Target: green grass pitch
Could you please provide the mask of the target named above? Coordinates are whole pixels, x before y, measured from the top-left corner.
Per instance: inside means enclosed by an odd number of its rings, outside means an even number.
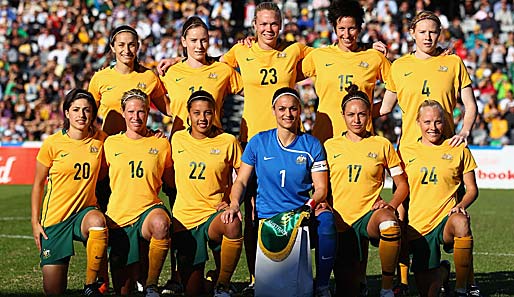
[[[485,296],[514,296],[514,190],[481,190],[478,200],[469,210],[472,218],[472,226],[475,240],[474,255],[476,278]],[[30,219],[30,186],[0,186],[0,264],[0,296],[42,296],[42,277],[39,265],[38,253],[32,238]],[[72,258],[68,275],[68,293],[72,296],[79,296],[83,286],[85,261],[85,248],[78,242],[75,246],[76,256]],[[370,289],[370,296],[378,296],[379,289],[380,269],[378,258],[378,249],[372,247],[369,254],[368,277]],[[243,254],[233,278],[236,287],[241,288],[245,286],[249,280],[246,268],[246,261]],[[169,276],[169,264],[167,263],[161,276],[160,284],[164,284]],[[410,283],[410,290],[411,296],[416,296],[414,281],[411,274]],[[443,258],[452,261],[452,256],[443,253]],[[389,197],[390,190],[384,190],[384,197]],[[210,269],[214,265],[210,261],[206,270]],[[453,278],[450,286],[454,285]]]

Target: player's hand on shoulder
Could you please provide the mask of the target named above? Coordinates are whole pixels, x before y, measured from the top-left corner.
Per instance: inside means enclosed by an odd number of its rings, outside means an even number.
[[[377,41],[372,44],[372,48],[382,53],[383,53],[383,55],[387,57],[388,51],[387,45],[380,41]]]
[[[167,58],[160,60],[156,68],[157,71],[160,76],[164,76],[167,70],[172,66],[180,62],[183,59],[181,57],[177,57],[173,58]]]

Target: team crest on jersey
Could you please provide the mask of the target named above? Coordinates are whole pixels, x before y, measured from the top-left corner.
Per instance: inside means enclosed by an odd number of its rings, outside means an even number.
[[[453,156],[450,154],[443,154],[442,157],[443,160],[453,160]]]
[[[92,146],[91,145],[89,149],[90,153],[98,153],[99,150],[98,147]]]
[[[210,154],[215,155],[219,155],[220,153],[220,149],[213,148],[210,150]]]
[[[209,72],[208,78],[211,79],[217,79],[218,77],[218,75],[216,73],[212,72],[210,74]]]
[[[42,251],[42,256],[45,260],[46,259],[50,258],[51,254],[50,250],[46,249]]]
[[[378,155],[377,153],[369,152],[367,156],[368,157],[373,159],[377,159]]]
[[[144,83],[143,82],[139,82],[137,85],[137,88],[142,90],[146,89],[147,85]]]
[[[154,155],[156,155],[160,152],[155,148],[150,148],[149,152],[147,153]]]
[[[369,65],[367,62],[361,61],[358,66],[366,69],[370,66]]]
[[[287,54],[283,52],[281,52],[277,54],[277,58],[286,58]]]
[[[448,71],[448,67],[444,66],[440,66],[438,70],[440,72],[447,72]]]
[[[305,164],[307,159],[305,156],[301,155],[299,155],[296,160],[296,164]]]

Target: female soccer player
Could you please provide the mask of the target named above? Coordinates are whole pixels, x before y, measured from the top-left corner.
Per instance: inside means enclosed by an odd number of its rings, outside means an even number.
[[[216,101],[210,93],[202,90],[193,92],[187,102],[189,128],[175,133],[172,138],[172,156],[175,173],[175,182],[177,190],[177,197],[173,210],[174,238],[178,251],[179,269],[186,294],[194,296],[204,293],[203,278],[204,266],[208,258],[207,251],[207,243],[212,249],[221,250],[221,265],[214,296],[229,296],[230,279],[237,265],[243,244],[241,221],[237,219],[224,223],[221,219],[222,210],[218,210],[218,205],[223,201],[228,201],[232,179],[232,171],[239,168],[240,164],[241,148],[236,138],[230,134],[224,133],[214,123],[216,116]]]
[[[169,232],[170,224],[170,215],[158,196],[163,180],[169,185],[173,184],[172,174],[171,151],[169,142],[164,138],[153,137],[151,132],[146,127],[150,103],[146,94],[142,90],[133,89],[124,93],[121,99],[122,114],[125,119],[127,131],[110,137],[106,140],[104,148],[106,160],[109,167],[110,185],[112,192],[106,214],[109,218],[110,238],[110,258],[113,284],[116,294],[128,294],[136,281],[145,277],[136,275],[139,262],[146,259],[140,252],[140,243],[149,243],[148,262],[148,273],[144,284],[147,297],[159,296],[157,292],[158,279],[169,248],[170,240]]]
[[[109,41],[111,50],[115,57],[115,64],[95,73],[91,79],[89,90],[93,95],[99,106],[99,113],[103,118],[103,124],[102,129],[109,135],[113,135],[126,130],[125,121],[122,116],[119,98],[127,91],[131,89],[139,89],[146,93],[150,98],[151,102],[156,106],[159,111],[166,115],[170,115],[169,108],[169,101],[166,96],[160,80],[152,71],[139,64],[137,57],[139,46],[139,40],[138,35],[134,28],[126,25],[122,25],[114,29],[111,34]]]
[[[315,244],[317,252],[316,261],[316,290],[319,296],[329,296],[329,280],[335,255],[335,238],[336,234],[333,215],[327,208],[325,201],[327,190],[327,168],[325,155],[322,147],[317,139],[300,131],[300,119],[301,105],[298,93],[293,88],[285,87],[277,90],[274,94],[271,105],[277,128],[258,133],[250,140],[243,154],[241,166],[230,195],[230,208],[223,213],[222,220],[227,223],[242,217],[238,206],[243,197],[244,191],[254,171],[258,182],[256,202],[257,215],[259,219],[266,219],[282,212],[291,210],[306,204],[316,211],[316,219],[318,240]],[[308,194],[313,191],[311,196]]]
[[[422,296],[437,296],[441,285],[441,280],[439,276],[440,250],[442,244],[447,253],[453,250],[456,275],[455,296],[467,296],[468,275],[472,267],[472,256],[473,238],[471,233],[469,215],[466,210],[475,200],[478,194],[474,170],[477,167],[469,149],[462,143],[456,146],[452,145],[452,140],[447,138],[444,133],[448,123],[445,116],[446,111],[440,103],[434,100],[425,100],[418,108],[416,121],[421,133],[421,138],[416,142],[404,146],[402,150],[410,190],[409,225],[407,234],[412,255],[412,270],[415,274],[418,289]],[[457,200],[457,190],[463,182],[465,187],[465,193],[461,200]]]
[[[390,63],[382,53],[374,49],[367,49],[357,42],[362,29],[364,12],[358,1],[350,1],[336,0],[331,2],[328,16],[338,40],[335,45],[315,49],[305,57],[302,63],[302,71],[305,76],[316,76],[315,87],[320,99],[312,134],[323,143],[328,139],[334,136],[339,136],[347,128],[343,119],[340,115],[340,100],[347,94],[346,89],[350,84],[355,84],[366,93],[368,98],[373,99],[373,93],[377,80],[385,81],[389,75]],[[367,124],[367,131],[373,131],[371,119]]]
[[[397,101],[402,110],[402,126],[401,145],[415,143],[420,136],[419,130],[416,129],[416,110],[420,103],[427,99],[437,100],[443,106],[448,123],[446,136],[451,137],[451,145],[458,146],[461,142],[466,142],[475,120],[477,109],[469,75],[462,60],[457,55],[442,55],[443,51],[437,47],[437,42],[441,32],[441,24],[439,18],[433,12],[423,11],[416,15],[411,24],[410,32],[416,43],[416,50],[412,53],[395,60],[391,68],[391,77],[386,86],[387,90],[379,114],[386,114],[392,111]],[[466,110],[463,126],[460,132],[456,136],[452,119],[452,114],[457,102],[457,98],[459,94]]]
[[[410,33],[416,42],[416,50],[412,53],[399,58],[392,64],[386,92],[383,99],[380,111],[381,116],[391,112],[397,101],[402,111],[402,132],[398,148],[400,157],[405,162],[402,152],[402,147],[411,143],[415,143],[421,135],[416,125],[416,114],[418,106],[426,99],[438,100],[443,107],[447,121],[445,136],[451,137],[450,144],[456,146],[463,142],[467,143],[467,139],[475,121],[477,111],[477,107],[473,92],[469,75],[465,66],[461,59],[455,55],[446,55],[436,45],[441,32],[441,24],[439,18],[432,12],[421,10],[411,22]],[[462,129],[455,135],[453,119],[453,114],[459,94],[465,108],[465,112]],[[406,289],[407,279],[407,257],[401,257],[401,281]],[[408,219],[406,211],[402,205],[398,208],[400,220],[405,223]]]
[[[44,141],[37,156],[35,179],[31,195],[32,227],[35,243],[40,253],[43,276],[43,287],[46,295],[63,295],[67,285],[67,275],[70,257],[74,255],[73,240],[82,241],[86,246],[87,263],[84,296],[101,296],[96,282],[101,261],[106,258],[107,239],[108,233],[104,216],[96,207],[95,187],[103,161],[103,144],[107,134],[95,129],[93,124],[96,118],[97,108],[95,100],[89,92],[79,89],[73,89],[66,96],[63,103],[64,123],[62,131],[57,132]],[[49,181],[44,200],[43,195],[46,177]]]
[[[394,296],[392,289],[394,272],[396,267],[400,245],[400,230],[395,211],[408,194],[408,184],[400,164],[400,160],[390,142],[385,138],[378,136],[374,136],[366,129],[371,118],[371,104],[366,93],[359,91],[356,85],[352,84],[346,89],[347,94],[343,99],[341,106],[342,112],[347,129],[343,134],[326,141],[325,146],[330,173],[330,182],[332,190],[333,207],[338,227],[338,251],[334,270],[336,281],[337,295],[357,296],[359,292],[359,262],[363,260],[361,254],[361,238],[370,239],[373,245],[378,245],[380,258],[382,266],[382,289],[379,296]],[[384,170],[388,170],[397,188],[392,200],[388,203],[381,199],[379,195],[383,187],[384,179]]]
[[[172,135],[175,131],[184,129],[186,125],[185,121],[188,115],[186,104],[190,95],[195,91],[202,90],[209,92],[215,98],[216,108],[214,123],[217,127],[221,127],[220,117],[224,98],[229,94],[236,94],[242,91],[242,83],[241,76],[231,67],[224,63],[216,62],[212,58],[207,56],[207,50],[209,46],[209,41],[208,28],[201,18],[192,15],[183,25],[181,41],[186,59],[172,66],[161,79],[168,93],[171,103],[171,112],[174,116],[172,131]]]

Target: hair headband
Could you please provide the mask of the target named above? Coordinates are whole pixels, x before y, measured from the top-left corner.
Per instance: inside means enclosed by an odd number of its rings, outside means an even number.
[[[279,95],[274,98],[273,98],[272,102],[272,106],[274,106],[277,100],[281,97],[285,95],[289,95],[294,97],[299,103],[301,103],[300,98],[295,94],[291,92],[286,92],[279,94]]]

